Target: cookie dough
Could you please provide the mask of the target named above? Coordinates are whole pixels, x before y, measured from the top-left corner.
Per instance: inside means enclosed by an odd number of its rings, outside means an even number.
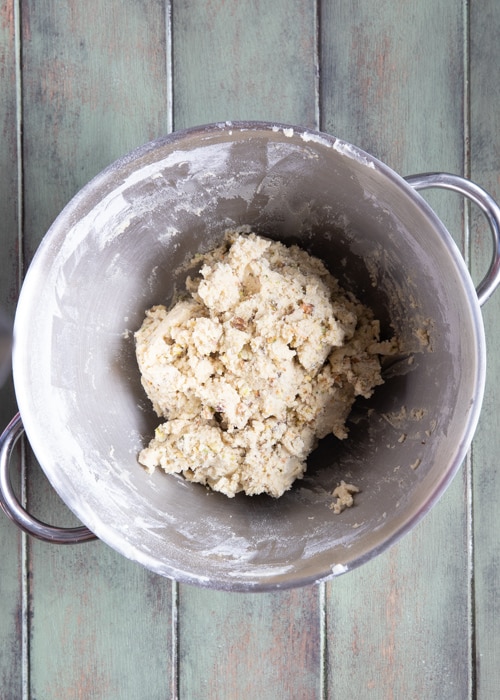
[[[359,488],[352,484],[348,484],[342,480],[338,486],[333,490],[332,495],[336,500],[329,507],[335,512],[333,513],[339,514],[346,508],[352,507],[354,503],[354,494],[359,493]]]
[[[231,497],[240,492],[280,497],[306,470],[306,459],[321,438],[332,432],[339,440],[347,437],[346,421],[356,396],[370,397],[375,386],[382,384],[379,353],[388,351],[387,342],[379,343],[380,325],[369,309],[343,290],[321,262],[296,246],[289,247],[257,235],[229,232],[226,244],[204,256],[199,275],[186,281],[187,295],[169,309],[160,304],[148,310],[141,328],[135,334],[137,358],[145,390],[158,416],[165,420],[156,429],[154,438],[139,456],[139,461],[150,473],[159,466],[169,473],[182,473],[186,479],[206,485]]]

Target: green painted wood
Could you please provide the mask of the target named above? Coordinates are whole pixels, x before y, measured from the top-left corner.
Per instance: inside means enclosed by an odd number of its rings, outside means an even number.
[[[13,2],[4,2],[0,10],[0,217],[0,308],[12,319],[17,296],[18,272],[17,240],[18,222],[18,202],[17,193],[18,167],[16,104],[17,99],[16,70],[16,21]],[[23,561],[22,536],[16,526],[10,522],[0,509],[0,695],[19,699],[22,695],[23,669],[23,590],[22,583]],[[0,388],[0,432],[16,411],[12,383],[9,381]]]
[[[464,33],[462,7],[456,1],[448,0],[438,3],[403,0],[396,5],[390,0],[375,3],[362,0],[356,3],[323,3],[321,19],[321,121],[325,130],[355,143],[378,157],[402,174],[432,170],[462,168],[460,157],[463,151],[462,112],[463,106],[463,49]]]
[[[113,0],[82,3],[51,0],[4,0],[0,9],[0,301],[12,314],[18,291],[18,160],[22,155],[23,190],[22,255],[28,263],[44,233],[61,208],[88,179],[125,151],[168,130],[221,119],[267,119],[321,127],[374,153],[403,174],[426,170],[465,171],[500,198],[497,31],[500,9],[496,0],[430,2],[315,2],[311,0],[230,2],[222,0],[159,1]],[[26,539],[0,512],[0,697],[9,700],[86,698],[301,698],[412,698],[489,700],[497,697],[499,684],[500,617],[498,613],[498,452],[498,300],[495,296],[484,309],[489,351],[488,377],[484,408],[471,456],[439,504],[413,532],[374,562],[322,586],[274,594],[231,594],[178,586],[153,575],[98,542],[76,547],[59,547]],[[475,280],[482,277],[490,252],[484,221],[473,211],[470,250],[463,224],[463,207],[455,195],[431,194],[429,199],[471,261]],[[28,454],[28,502],[36,515],[61,525],[76,523]],[[22,45],[22,114],[17,113],[15,18],[19,16]],[[11,385],[0,388],[0,416],[3,426],[16,408]],[[23,154],[17,154],[17,125],[23,121]],[[171,19],[173,44],[168,44]]]
[[[146,2],[93,0],[92,9],[76,1],[61,3],[57,0],[22,0],[23,43],[24,157],[29,166],[25,174],[26,210],[26,251],[29,260],[51,222],[67,202],[86,182],[117,158],[145,142],[169,132],[170,107],[168,103],[166,15],[165,3],[160,0]]]
[[[23,127],[25,204],[24,243],[27,259],[31,258],[43,234],[63,206],[95,173],[132,148],[167,131],[170,118],[166,69],[167,44],[164,3],[110,2],[79,3],[39,0],[22,3],[23,77]],[[100,542],[64,548],[29,540],[29,697],[43,699],[168,698],[171,681],[171,584],[122,558]],[[46,482],[34,460],[30,459],[28,501],[31,510],[44,520],[61,525],[75,524],[73,519]]]
[[[104,698],[149,698],[159,700],[169,697],[171,662],[170,615],[171,607],[171,587],[167,582],[136,564],[129,562],[112,550],[97,542],[74,547],[69,557],[64,548],[46,544],[33,543],[31,553],[33,578],[30,629],[31,637],[30,654],[30,685],[32,697],[63,700],[100,700]]]
[[[466,529],[457,520],[457,508],[463,507],[464,477],[459,474],[439,504],[412,533],[380,557],[328,586],[327,593],[328,697],[334,698],[355,689],[359,696],[378,699],[421,698],[460,700],[470,698],[470,623],[468,607],[468,582],[466,556],[468,541]]]
[[[233,700],[237,698],[272,700],[279,698],[298,698],[306,700],[321,697],[321,688],[320,599],[317,587],[283,593],[245,594],[214,592],[181,586],[179,598],[179,646],[181,659],[179,693],[180,698],[201,698],[208,700]]]
[[[500,685],[500,599],[498,589],[500,578],[500,521],[498,516],[500,499],[500,413],[499,409],[500,357],[498,349],[500,336],[500,294],[498,290],[483,308],[488,350],[486,389],[482,413],[473,447],[472,457],[473,461],[474,567],[475,649],[477,700],[488,700],[497,696]],[[500,90],[497,78],[500,67],[500,54],[498,50],[498,29],[500,25],[500,4],[495,0],[487,0],[480,3],[472,3],[470,7],[470,86],[471,98],[470,121],[470,156],[471,178],[487,189],[500,202]],[[491,249],[489,232],[481,214],[473,207],[471,223],[471,258],[473,273],[476,281],[483,277],[491,259]]]
[[[225,0],[190,0],[189,2],[175,1],[173,5],[173,69],[174,127],[178,129],[203,123],[228,120],[249,119],[290,122],[312,127],[317,123],[315,3],[310,0],[280,0],[270,3],[266,0],[257,0],[229,2]]]
[[[471,668],[471,614],[469,608],[469,527],[466,492],[468,473],[464,467],[438,506],[411,535],[369,565],[327,585],[327,629],[328,697],[429,698],[456,700],[469,698],[473,679]],[[464,158],[464,32],[462,7],[453,0],[440,3],[389,2],[373,3],[367,0],[356,3],[323,3],[321,30],[322,61],[321,66],[322,122],[326,129],[357,144],[376,155],[403,174],[432,170],[445,170],[462,173]],[[435,194],[431,200],[459,244],[463,240],[461,200]]]
[[[0,208],[1,235],[0,262],[0,308],[11,322],[13,318],[18,294],[19,278],[19,255],[18,238],[19,220],[18,193],[19,157],[17,139],[17,97],[18,93],[16,67],[16,21],[13,1],[6,3],[0,12],[0,82],[1,88],[0,111]],[[8,379],[1,389],[0,412],[0,430],[4,427],[12,417],[15,407],[12,382]]]
[[[265,119],[315,126],[317,97],[315,76],[316,46],[314,3],[301,0],[269,2],[205,2],[173,3],[173,43],[175,52],[173,66],[174,126],[180,128],[219,120]],[[181,698],[228,699],[319,698],[322,684],[320,646],[321,614],[318,588],[308,588],[296,593],[241,595],[208,592],[181,585],[179,595],[179,690]]]

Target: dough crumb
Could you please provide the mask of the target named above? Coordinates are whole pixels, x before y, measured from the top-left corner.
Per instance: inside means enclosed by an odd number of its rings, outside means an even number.
[[[360,489],[356,485],[346,483],[342,480],[339,486],[336,487],[332,493],[332,496],[337,499],[330,506],[334,513],[339,514],[346,508],[351,508],[354,504],[354,499],[353,494],[359,493]]]
[[[281,496],[306,470],[306,459],[320,439],[331,433],[343,441],[348,435],[346,421],[357,396],[370,397],[375,387],[382,384],[380,355],[397,352],[395,341],[380,341],[380,325],[370,310],[343,289],[322,263],[297,246],[288,246],[251,233],[228,232],[225,245],[197,258],[201,265],[200,274],[186,280],[186,295],[169,309],[160,304],[148,310],[141,328],[135,333],[136,351],[143,387],[162,421],[150,443],[139,455],[139,461],[150,473],[160,466],[168,473],[182,473],[184,477],[232,497],[237,493]],[[338,497],[339,509],[346,507],[357,487],[345,483]]]

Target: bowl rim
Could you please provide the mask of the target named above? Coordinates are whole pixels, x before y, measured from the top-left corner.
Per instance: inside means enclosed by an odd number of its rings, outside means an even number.
[[[384,552],[415,527],[442,496],[464,460],[476,429],[482,405],[486,376],[486,357],[484,324],[476,292],[462,255],[449,232],[423,197],[397,173],[380,160],[352,144],[329,134],[295,125],[261,121],[227,121],[192,127],[171,133],[142,145],[116,160],[98,174],[79,190],[57,217],[43,238],[33,258],[22,286],[14,322],[13,371],[16,396],[28,438],[45,474],[67,506],[101,539],[125,556],[164,576],[186,583],[194,583],[204,587],[245,592],[295,588],[330,579],[358,567]],[[102,522],[96,513],[83,512],[62,494],[50,468],[50,455],[45,447],[45,435],[37,425],[37,416],[31,410],[32,387],[27,366],[29,351],[29,323],[26,322],[32,312],[33,302],[37,297],[39,284],[43,284],[43,269],[45,261],[50,258],[58,239],[90,196],[119,171],[166,145],[184,142],[193,137],[210,139],[215,135],[222,135],[234,132],[248,132],[250,137],[260,134],[276,134],[275,138],[289,139],[296,134],[304,140],[314,140],[318,145],[334,149],[364,166],[375,169],[400,189],[401,193],[412,200],[448,249],[460,279],[468,305],[472,322],[476,357],[474,372],[474,390],[464,432],[451,462],[443,469],[435,488],[412,514],[408,515],[399,526],[376,546],[368,549],[353,560],[337,561],[330,570],[304,576],[298,575],[290,580],[279,576],[250,579],[224,576],[220,579],[205,577],[203,573],[181,571],[167,562],[160,562],[135,546],[131,547],[122,534],[109,530],[109,525]]]

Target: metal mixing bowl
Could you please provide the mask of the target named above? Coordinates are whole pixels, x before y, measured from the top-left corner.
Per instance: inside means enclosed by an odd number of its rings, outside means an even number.
[[[2,497],[6,511],[28,532],[55,541],[74,541],[95,535],[118,551],[158,573],[182,581],[231,590],[263,590],[303,585],[346,572],[375,556],[415,525],[443,493],[465,456],[479,416],[485,378],[485,340],[478,296],[462,259],[450,235],[413,186],[375,158],[336,138],[298,128],[259,123],[223,123],[177,133],[138,149],[101,173],[70,202],[45,236],[25,279],[15,319],[13,371],[20,414],[2,436]],[[141,387],[132,334],[140,325],[147,307],[171,301],[175,286],[182,285],[182,265],[195,254],[217,246],[227,229],[244,225],[286,243],[297,243],[323,260],[342,284],[375,310],[386,338],[395,332],[404,344],[404,353],[384,369],[385,381],[371,400],[357,403],[351,419],[349,440],[324,439],[309,460],[306,476],[281,498],[238,496],[232,499],[158,470],[151,477],[138,465],[137,454],[150,438],[157,421]],[[39,463],[58,494],[89,529],[65,534],[36,522],[11,498],[7,462],[23,424]],[[493,263],[479,291],[482,303],[498,284],[498,208],[482,190],[460,178],[440,175],[412,178],[414,187],[440,186],[460,190],[484,208],[496,239]],[[332,491],[342,478],[360,487],[354,507],[334,515]]]

